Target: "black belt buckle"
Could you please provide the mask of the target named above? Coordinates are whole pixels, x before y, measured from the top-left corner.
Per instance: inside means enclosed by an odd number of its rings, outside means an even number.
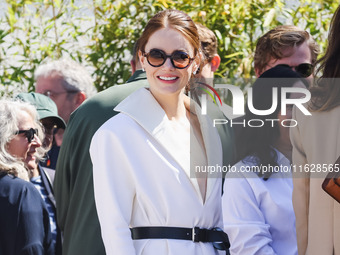
[[[192,228],[192,241],[195,242],[199,242],[199,233],[200,229],[199,227],[196,227]]]
[[[206,229],[202,229],[198,227],[195,227],[191,230],[193,230],[192,235],[192,241],[195,242],[209,242],[208,237],[207,239],[208,234],[208,230]]]

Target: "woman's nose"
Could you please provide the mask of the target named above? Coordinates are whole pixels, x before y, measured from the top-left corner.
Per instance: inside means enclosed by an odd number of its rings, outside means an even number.
[[[34,137],[31,143],[35,145],[36,147],[40,147],[42,144],[42,143],[40,139],[37,135],[38,134],[34,134]]]
[[[174,69],[174,67],[171,61],[170,57],[168,57],[163,65],[164,68],[170,69]]]

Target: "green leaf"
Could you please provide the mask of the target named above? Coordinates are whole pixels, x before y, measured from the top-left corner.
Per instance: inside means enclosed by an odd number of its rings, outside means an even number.
[[[269,27],[272,22],[273,21],[276,14],[276,12],[275,8],[273,8],[266,14],[265,19],[263,25],[264,28]]]

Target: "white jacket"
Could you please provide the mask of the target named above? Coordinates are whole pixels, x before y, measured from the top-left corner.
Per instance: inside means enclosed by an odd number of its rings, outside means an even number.
[[[119,104],[114,110],[122,112],[110,119],[99,128],[92,140],[90,150],[91,158],[93,163],[95,199],[104,243],[107,254],[141,254],[150,255],[171,254],[175,255],[182,254],[219,254],[214,249],[211,243],[195,243],[191,241],[162,239],[154,239],[132,240],[129,227],[153,226],[192,227],[210,228],[223,226],[221,210],[221,178],[208,178],[206,199],[204,204],[196,179],[188,176],[194,177],[194,172],[190,173],[190,146],[185,142],[189,138],[182,137],[170,127],[170,123],[164,111],[148,90],[144,88],[135,92]],[[222,151],[219,136],[210,119],[198,115],[207,154],[208,165],[222,164]]]

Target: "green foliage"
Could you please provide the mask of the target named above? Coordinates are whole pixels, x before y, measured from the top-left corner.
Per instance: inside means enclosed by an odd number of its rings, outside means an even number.
[[[220,77],[237,78],[249,78],[254,76],[254,71],[252,66],[253,56],[257,38],[277,25],[286,24],[293,24],[310,32],[320,45],[322,50],[325,48],[329,23],[338,3],[328,0],[313,1],[309,0],[294,1],[274,0],[241,0],[237,1],[227,0],[181,0],[177,1],[165,0],[123,0],[119,1],[97,0],[90,1],[62,0],[5,0],[7,11],[1,18],[0,35],[0,71],[1,93],[12,93],[17,90],[34,90],[34,79],[33,74],[37,66],[48,59],[56,59],[62,56],[69,56],[85,65],[92,74],[98,91],[114,85],[124,83],[131,74],[130,67],[131,51],[135,42],[149,19],[158,11],[168,8],[173,8],[185,11],[196,21],[205,25],[214,31],[218,39],[221,59],[221,65],[216,75]]]

